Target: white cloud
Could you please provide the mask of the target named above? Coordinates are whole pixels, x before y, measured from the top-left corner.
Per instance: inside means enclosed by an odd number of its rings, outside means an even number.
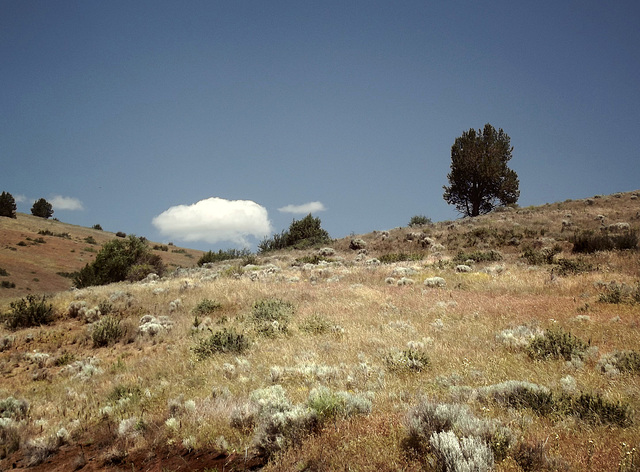
[[[180,205],[171,207],[153,219],[152,224],[165,236],[186,241],[201,241],[213,244],[223,241],[230,241],[236,244],[246,247],[250,246],[246,238],[250,236],[262,238],[271,234],[272,230],[267,211],[264,207],[252,201],[240,200],[231,201],[216,197],[212,197],[189,205]]]
[[[15,195],[14,198],[15,202],[20,203],[26,202],[27,201],[27,197],[24,195]]]
[[[79,210],[83,210],[84,208],[82,203],[79,199],[71,197],[67,197],[56,195],[47,201],[52,205],[54,210],[73,210],[71,211]]]
[[[324,211],[326,209],[322,203],[318,201],[314,202],[311,202],[299,205],[288,205],[280,208],[277,210],[284,213],[303,214],[307,214],[320,211]]]

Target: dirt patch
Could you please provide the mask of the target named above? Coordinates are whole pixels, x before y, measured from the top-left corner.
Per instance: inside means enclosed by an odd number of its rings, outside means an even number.
[[[242,455],[221,453],[217,451],[201,450],[188,451],[181,446],[166,446],[153,450],[144,450],[136,451],[121,458],[105,460],[105,450],[96,445],[83,446],[79,445],[62,446],[57,453],[36,466],[28,466],[28,460],[21,451],[17,452],[0,462],[0,470],[7,470],[38,472],[68,472],[72,471],[95,472],[101,471],[120,472],[165,472],[218,470],[231,471],[243,471],[258,470],[264,466],[265,462],[264,457],[250,456],[246,458]]]

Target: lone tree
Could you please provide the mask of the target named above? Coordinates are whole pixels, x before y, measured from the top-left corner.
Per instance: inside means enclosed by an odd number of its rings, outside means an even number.
[[[52,216],[54,212],[52,205],[43,198],[41,198],[35,202],[32,207],[31,210],[32,215],[43,218],[47,219]]]
[[[486,124],[483,130],[470,129],[456,139],[451,149],[451,172],[447,175],[450,185],[443,187],[445,191],[443,197],[446,202],[454,205],[458,211],[466,216],[476,216],[490,212],[496,206],[516,203],[519,197],[519,183],[517,175],[514,171],[508,168],[507,164],[512,157],[513,148],[510,144],[510,138],[501,128],[497,131],[492,125]]]
[[[9,193],[3,191],[0,195],[0,217],[16,218],[16,209],[17,209],[14,197]]]

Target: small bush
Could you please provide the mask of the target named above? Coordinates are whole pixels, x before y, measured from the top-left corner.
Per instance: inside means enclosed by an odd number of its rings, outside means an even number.
[[[427,225],[432,223],[431,219],[423,215],[416,215],[412,217],[411,218],[408,225],[408,226],[412,227],[417,226],[422,226]]]
[[[6,269],[0,267],[0,276],[7,276],[11,275],[6,271]]]
[[[570,361],[574,358],[582,358],[587,350],[588,346],[585,342],[560,328],[552,328],[545,331],[542,335],[538,335],[532,340],[527,349],[529,356],[534,359],[562,359]]]
[[[192,313],[196,315],[205,316],[213,313],[216,311],[221,310],[222,306],[220,303],[209,299],[203,299],[193,308]]]
[[[87,236],[84,240],[86,243],[94,245],[98,243],[97,242],[92,236]]]
[[[290,247],[298,249],[303,249],[323,244],[329,243],[331,239],[327,231],[321,228],[321,222],[319,218],[315,218],[310,214],[300,220],[294,220],[287,231],[283,231],[279,234],[275,234],[270,238],[266,238],[258,244],[259,252],[263,253],[275,250],[284,249]]]
[[[616,304],[627,303],[629,304],[640,303],[640,283],[635,287],[622,283],[618,283],[614,281],[604,287],[604,292],[601,293],[598,300],[603,303]]]
[[[96,224],[91,227],[93,229],[102,231],[103,229],[100,224]]]
[[[638,243],[638,237],[636,231],[628,231],[620,235],[600,234],[596,234],[592,232],[585,232],[574,235],[572,240],[573,244],[572,253],[593,253],[599,251],[622,250],[633,250],[637,249]]]
[[[0,418],[9,418],[15,420],[20,420],[25,419],[29,410],[29,404],[27,400],[21,399],[17,399],[11,396],[4,399],[0,400]]]
[[[14,282],[3,280],[4,281],[0,282],[0,288],[5,288],[9,289],[17,287],[16,286]]]
[[[226,250],[220,250],[216,253],[210,250],[202,255],[197,262],[198,267],[208,263],[212,263],[235,259],[240,259],[251,255],[251,251],[247,249],[238,250],[236,249],[230,249]]]
[[[399,372],[405,371],[414,372],[421,372],[429,366],[430,360],[428,354],[418,349],[409,348],[404,350],[395,350],[385,356],[384,360],[389,370]]]
[[[106,316],[94,324],[92,332],[93,347],[104,347],[116,343],[123,336],[125,331],[120,322],[117,318],[110,316]]]
[[[430,437],[429,442],[434,452],[438,462],[443,471],[449,472],[485,472],[491,470],[494,464],[494,457],[492,452],[485,442],[478,438],[473,436],[469,437],[458,438],[453,431],[442,431],[444,432],[435,433]]]
[[[250,346],[250,341],[243,333],[236,333],[234,329],[223,328],[223,329],[214,333],[208,338],[201,340],[192,350],[199,360],[203,360],[211,356],[216,353],[244,353]]]
[[[419,253],[414,253],[410,254],[404,253],[388,253],[380,256],[379,258],[380,262],[386,264],[398,262],[411,261],[421,261],[424,257],[424,255]]]
[[[480,262],[494,262],[503,260],[502,254],[498,251],[494,250],[488,251],[476,251],[467,253],[460,251],[454,259],[454,262],[462,263],[468,261],[466,260],[471,260],[477,263]]]
[[[554,264],[554,257],[563,250],[558,244],[551,248],[545,248],[539,251],[532,248],[525,248],[525,249],[521,257],[527,260],[528,264],[533,265]]]
[[[74,279],[74,285],[78,288],[83,288],[94,285],[101,285],[128,280],[133,281],[141,280],[150,273],[155,273],[159,276],[163,275],[165,267],[160,256],[155,254],[151,254],[150,250],[145,239],[131,236],[124,240],[115,239],[105,243],[93,262],[87,265],[77,273]]]
[[[321,421],[349,417],[355,415],[361,414],[365,415],[371,413],[371,401],[366,398],[348,393],[343,391],[335,392],[326,387],[322,386],[311,390],[307,402],[307,406],[316,412],[317,417]]]
[[[624,372],[635,374],[640,373],[640,353],[632,350],[627,351],[617,351],[611,354],[602,357],[598,363],[599,368],[604,372],[608,373],[615,369],[613,372],[617,373]]]
[[[300,330],[309,334],[319,335],[320,334],[324,334],[330,331],[333,325],[332,323],[320,315],[315,314],[306,318],[300,323],[299,328]]]
[[[10,329],[15,329],[49,324],[54,320],[53,305],[46,303],[46,295],[39,298],[33,295],[27,295],[27,297],[10,303],[11,311],[4,315],[5,322]]]
[[[575,275],[586,272],[590,272],[594,270],[593,265],[581,258],[576,259],[572,259],[560,258],[561,259],[556,259],[555,263],[557,264],[557,271],[558,275],[562,276]]]
[[[291,303],[278,299],[264,299],[254,303],[251,314],[251,318],[255,326],[256,330],[259,334],[270,337],[288,333],[288,324],[295,310]]]
[[[631,411],[629,406],[620,402],[612,402],[605,399],[599,394],[582,393],[577,396],[570,397],[565,395],[561,400],[565,403],[567,412],[587,422],[597,424],[614,424],[621,427],[625,427],[631,424]]]
[[[115,236],[121,238],[125,238],[127,236],[126,233],[119,231],[115,233]]]

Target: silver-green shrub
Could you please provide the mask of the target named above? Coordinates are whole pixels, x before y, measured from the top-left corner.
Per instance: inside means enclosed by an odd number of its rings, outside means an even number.
[[[492,451],[485,442],[475,436],[458,438],[454,432],[450,431],[444,431],[430,435],[429,442],[442,468],[446,472],[484,472],[488,471],[493,467],[494,461],[494,457]]]

